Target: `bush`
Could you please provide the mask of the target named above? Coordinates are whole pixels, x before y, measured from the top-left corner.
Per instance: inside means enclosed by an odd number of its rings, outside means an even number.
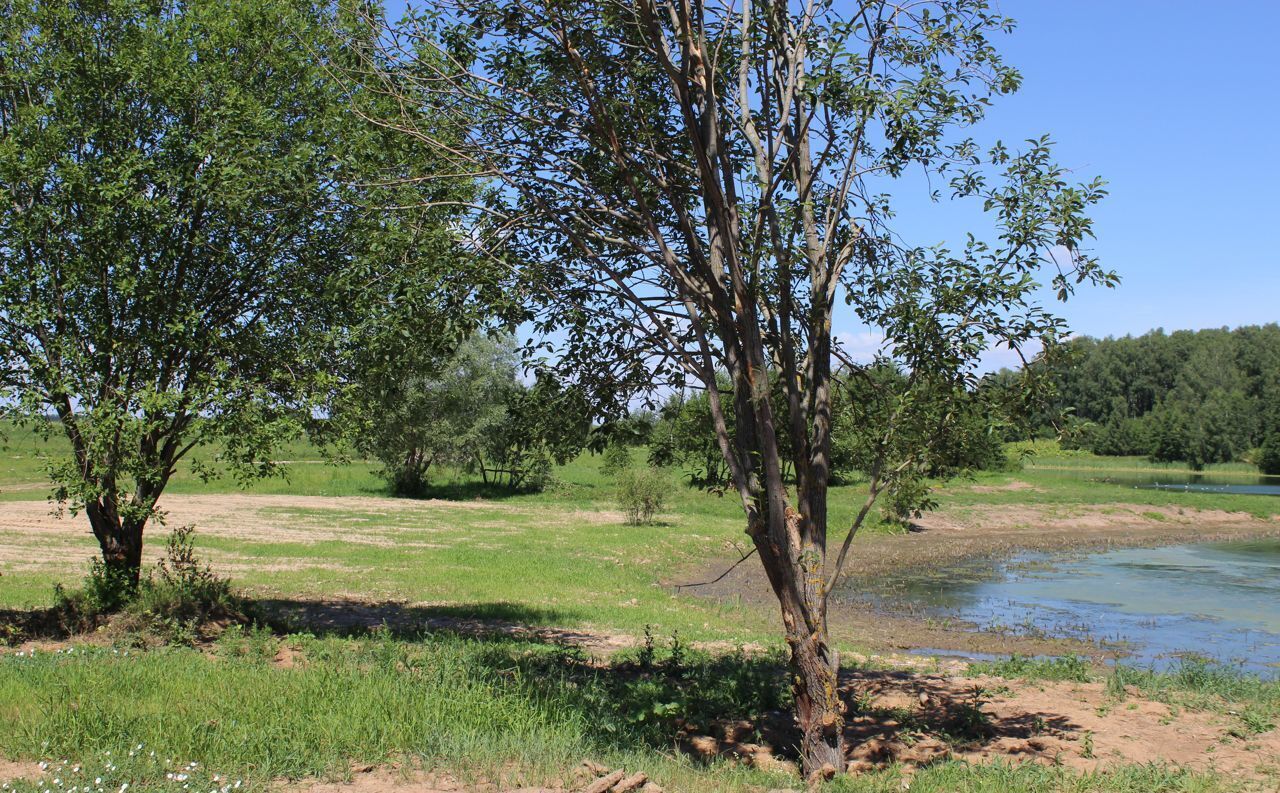
[[[881,507],[882,519],[885,523],[907,529],[913,520],[921,517],[924,512],[936,508],[937,504],[931,495],[931,490],[927,481],[920,476],[904,476],[894,482],[881,497]]]
[[[616,441],[609,444],[605,449],[602,455],[601,472],[606,475],[615,477],[632,466],[632,460],[630,450],[626,444]]]
[[[132,606],[141,606],[144,611],[168,619],[197,623],[239,612],[239,603],[233,594],[228,579],[218,576],[206,563],[202,563],[196,556],[192,539],[194,527],[178,527],[171,533],[166,545],[166,554],[158,563],[154,574],[146,580]]]
[[[1257,464],[1262,474],[1269,475],[1280,475],[1280,431],[1276,431],[1269,434],[1264,440],[1257,457]]]
[[[635,525],[651,524],[655,515],[664,507],[667,492],[670,486],[668,478],[661,469],[649,467],[641,470],[626,469],[618,476],[618,503],[627,516],[628,523]]]
[[[54,611],[62,630],[69,632],[80,632],[91,630],[99,625],[110,615],[121,611],[136,594],[126,572],[109,568],[98,558],[92,560],[82,589],[69,591],[60,584],[54,584]]]
[[[233,592],[228,579],[219,576],[196,556],[193,541],[194,527],[186,526],[175,529],[168,538],[165,555],[135,589],[126,578],[105,567],[99,559],[93,561],[83,589],[72,592],[56,587],[56,610],[63,629],[69,632],[86,631],[103,624],[113,615],[118,615],[120,628],[154,635],[169,643],[193,643],[198,637],[204,625],[216,621],[247,623],[245,605]]]

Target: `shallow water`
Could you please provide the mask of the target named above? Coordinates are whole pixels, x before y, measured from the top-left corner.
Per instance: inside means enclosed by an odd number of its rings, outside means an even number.
[[[1071,470],[1053,470],[1053,475],[1139,489],[1155,489],[1179,492],[1197,492],[1248,495],[1263,495],[1280,496],[1280,477],[1271,476],[1229,475],[1202,473],[1165,472],[1153,471],[1149,473],[1125,472],[1107,472],[1095,470],[1069,471]]]
[[[885,610],[960,621],[1017,634],[1070,637],[1107,645],[1123,642],[1132,653],[1127,662],[1164,668],[1189,653],[1263,673],[1280,674],[1280,540],[1257,541],[1124,549],[1082,554],[1025,553],[1004,561],[970,561],[907,579],[889,579],[872,586],[872,598]]]

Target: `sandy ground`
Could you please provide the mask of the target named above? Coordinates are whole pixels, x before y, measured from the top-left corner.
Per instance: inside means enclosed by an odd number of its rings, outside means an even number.
[[[407,542],[396,533],[405,528],[432,539],[413,541],[422,548],[464,541],[452,516],[460,512],[488,511],[495,515],[495,528],[504,526],[501,516],[535,515],[559,522],[617,524],[624,520],[620,512],[575,510],[556,515],[544,508],[475,501],[418,500],[358,497],[221,494],[217,495],[168,495],[162,502],[164,525],[152,524],[147,528],[152,540],[146,544],[146,563],[159,559],[165,546],[155,538],[162,537],[168,526],[195,525],[199,535],[264,543],[300,543],[339,542],[387,547],[405,547]],[[45,501],[0,502],[0,572],[82,570],[87,560],[96,554],[97,546],[84,516],[57,512]],[[324,560],[291,559],[275,563],[214,549],[206,554],[220,572],[235,575],[248,568],[268,571],[351,567]]]
[[[979,763],[997,758],[1022,759],[1092,771],[1120,763],[1170,762],[1200,770],[1214,770],[1240,779],[1280,773],[1280,730],[1238,738],[1231,731],[1242,732],[1237,719],[1231,715],[1181,709],[1141,698],[1132,689],[1122,701],[1109,696],[1102,683],[1046,682],[1033,683],[991,678],[897,672],[860,672],[849,675],[845,687],[849,695],[860,695],[871,707],[904,713],[924,724],[943,724],[954,718],[957,708],[973,703],[977,686],[980,706],[989,723],[979,738],[949,751],[935,739],[910,741],[909,729],[899,720],[876,713],[850,718],[849,738],[858,744],[852,755],[863,763],[874,764],[896,759],[909,763],[928,762],[936,752]]]

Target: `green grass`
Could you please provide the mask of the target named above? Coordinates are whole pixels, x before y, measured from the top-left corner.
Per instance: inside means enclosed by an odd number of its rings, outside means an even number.
[[[1068,468],[1038,467],[1035,459],[1029,460],[1023,470],[1014,472],[979,472],[971,479],[957,479],[942,485],[935,493],[941,509],[986,505],[1037,506],[1101,506],[1121,503],[1129,506],[1172,507],[1194,510],[1215,510],[1247,513],[1258,518],[1269,518],[1280,513],[1280,497],[1264,495],[1252,495],[1139,488],[1124,484],[1104,482],[1107,472],[1116,470],[1101,463],[1108,458],[1089,456],[1088,464]],[[1029,488],[1002,490],[974,490],[973,485],[999,488],[1013,482],[1025,483]],[[1150,468],[1151,473],[1165,469]]]
[[[504,779],[512,785],[550,783],[583,759],[645,772],[670,791],[740,791],[797,786],[794,777],[721,764],[702,765],[669,751],[675,725],[669,716],[642,718],[690,688],[703,717],[738,715],[762,698],[760,687],[781,687],[775,659],[736,659],[733,666],[694,653],[670,671],[642,677],[584,663],[565,651],[531,643],[424,636],[413,639],[292,636],[283,639],[302,660],[290,669],[272,663],[281,641],[263,633],[231,633],[208,652],[170,648],[141,652],[97,647],[0,659],[0,756],[49,759],[64,785],[104,776],[104,789],[179,790],[194,781],[209,790],[240,781],[243,789],[266,789],[273,779],[315,776],[343,779],[354,765],[398,762],[463,771],[464,779]],[[912,791],[1222,791],[1234,789],[1228,780],[1160,766],[1135,766],[1085,776],[1055,767],[942,763],[913,775]],[[830,791],[901,791],[903,771],[892,768],[832,783]],[[669,651],[655,661],[660,670],[671,661]]]
[[[1075,656],[1068,656],[1045,658],[1033,658],[1015,655],[1005,659],[994,661],[973,663],[969,665],[969,674],[983,674],[1013,679],[1087,682],[1096,678],[1091,664],[1085,659]]]
[[[636,686],[539,643],[435,636],[380,639],[296,635],[286,638],[307,663],[287,670],[270,663],[280,640],[267,634],[231,635],[210,654],[188,649],[74,651],[68,654],[0,658],[0,756],[70,761],[132,787],[181,790],[168,769],[195,761],[203,772],[261,787],[273,778],[344,774],[351,764],[407,760],[490,778],[519,771],[525,784],[557,779],[584,757],[649,772],[670,791],[758,790],[799,786],[796,779],[721,765],[699,766],[670,751],[669,706],[692,707],[668,685]],[[650,624],[660,638],[677,633],[686,641],[756,642],[777,649],[777,616],[771,611],[674,592],[666,583],[685,580],[746,542],[736,500],[687,488],[673,472],[668,503],[656,526],[628,526],[616,512],[614,482],[599,472],[601,458],[585,455],[556,471],[557,484],[542,494],[491,493],[471,478],[445,475],[431,495],[448,503],[423,503],[389,498],[371,463],[324,464],[315,448],[299,443],[281,453],[288,477],[251,482],[247,493],[375,497],[377,501],[290,506],[247,505],[245,517],[298,531],[243,540],[211,528],[195,540],[218,568],[231,570],[237,586],[282,605],[307,597],[418,603],[406,617],[475,617],[641,635]],[[937,492],[943,509],[1009,505],[1064,507],[1115,504],[1237,510],[1270,517],[1280,511],[1280,498],[1125,489],[1089,482],[1090,473],[1144,465],[1084,455],[1053,456],[1048,449],[1021,471],[983,474],[948,484]],[[1147,765],[1087,776],[1056,768],[945,764],[924,769],[911,778],[914,791],[1216,791],[1233,789],[1226,779]],[[1277,685],[1187,673],[1182,678],[1125,670],[1123,682],[1157,699],[1235,713],[1242,733],[1256,733],[1277,721]],[[47,494],[39,456],[64,451],[57,437],[46,445],[29,433],[10,432],[0,465],[0,500],[43,500]],[[6,568],[0,578],[0,608],[48,606],[54,582],[74,583],[76,568]],[[705,684],[698,701],[729,717],[751,709],[749,698],[734,699],[734,686],[772,673],[757,663],[715,668],[715,659],[700,657],[693,666],[726,685]],[[989,674],[1074,680],[1091,673],[1072,660],[1021,661],[990,666]],[[837,791],[899,791],[904,774],[894,769],[833,784]],[[242,492],[233,478],[202,482],[184,469],[169,491],[199,495]],[[863,492],[855,482],[832,490],[832,526],[846,526]],[[89,559],[96,550],[82,526],[44,556]],[[895,531],[876,520],[867,533]],[[1031,488],[999,489],[1016,481]]]

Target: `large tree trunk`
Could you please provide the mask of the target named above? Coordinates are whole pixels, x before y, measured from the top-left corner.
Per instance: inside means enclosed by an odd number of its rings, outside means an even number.
[[[825,629],[810,633],[788,629],[787,640],[791,650],[790,666],[793,676],[792,686],[797,720],[802,735],[800,748],[804,772],[810,779],[815,775],[827,777],[844,771],[845,760],[843,705],[838,691],[838,659],[829,644]]]
[[[804,542],[801,515],[789,509],[783,521],[770,521],[766,530],[754,534],[755,543],[770,583],[779,602],[787,641],[790,651],[789,667],[795,714],[801,734],[800,754],[805,775],[811,780],[843,772],[845,763],[844,729],[844,706],[840,697],[838,680],[839,654],[830,646],[822,598],[822,580],[823,558],[820,547]]]
[[[121,581],[131,590],[136,588],[140,581],[142,559],[144,520],[123,520],[111,504],[100,502],[86,504],[86,512],[94,534],[100,544],[104,564],[109,574]]]

